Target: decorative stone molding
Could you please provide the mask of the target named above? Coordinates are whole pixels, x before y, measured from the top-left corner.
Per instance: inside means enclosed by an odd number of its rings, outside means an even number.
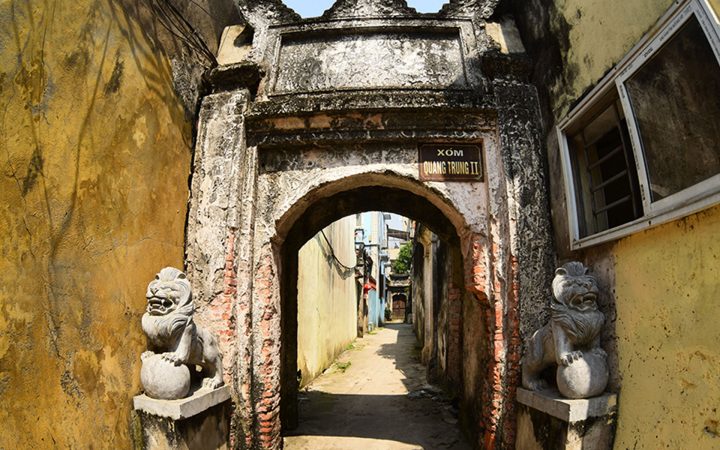
[[[357,18],[382,17],[381,18],[418,15],[416,10],[407,6],[406,0],[337,0],[333,6],[321,16],[324,19]]]
[[[244,19],[248,21],[254,28],[264,28],[270,25],[300,21],[302,17],[293,10],[285,5],[281,0],[237,0],[237,6]]]
[[[500,0],[451,0],[441,8],[440,15],[448,17],[470,17],[478,19],[487,19],[491,17]]]

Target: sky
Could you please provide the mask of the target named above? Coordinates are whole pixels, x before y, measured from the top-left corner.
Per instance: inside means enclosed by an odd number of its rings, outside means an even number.
[[[303,17],[315,17],[319,16],[334,3],[334,0],[283,0],[285,4],[294,10]],[[415,8],[418,12],[425,13],[437,12],[447,0],[407,0],[408,6]]]

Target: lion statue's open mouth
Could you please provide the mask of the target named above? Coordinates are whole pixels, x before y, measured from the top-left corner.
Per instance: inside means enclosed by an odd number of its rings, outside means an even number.
[[[147,312],[152,315],[164,315],[173,312],[177,307],[180,299],[179,298],[178,291],[174,286],[170,286],[167,282],[163,283],[156,276],[156,280],[150,283],[146,296],[147,300]]]

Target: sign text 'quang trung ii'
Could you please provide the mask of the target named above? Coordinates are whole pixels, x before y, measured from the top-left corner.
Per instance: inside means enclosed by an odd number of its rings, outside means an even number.
[[[481,144],[424,144],[419,146],[419,173],[421,181],[483,181],[482,149]]]

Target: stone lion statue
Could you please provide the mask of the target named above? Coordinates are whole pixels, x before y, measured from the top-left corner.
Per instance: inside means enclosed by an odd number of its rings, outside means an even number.
[[[223,385],[222,358],[215,338],[211,333],[195,324],[193,318],[195,308],[193,303],[191,286],[185,274],[177,269],[168,267],[161,270],[149,284],[146,295],[148,308],[142,318],[142,328],[147,336],[149,351],[144,352],[141,358],[143,362],[141,377],[147,394],[156,398],[180,398],[186,396],[189,389],[190,371],[195,372],[195,366],[202,367],[203,387],[214,389]],[[181,367],[188,375],[175,371],[172,366],[188,365],[190,370]]]
[[[522,386],[530,390],[541,390],[548,387],[541,373],[547,368],[554,365],[558,367],[558,387],[564,396],[574,398],[582,398],[598,394],[604,390],[607,380],[606,354],[600,346],[600,335],[604,321],[604,314],[598,310],[597,301],[599,292],[595,278],[588,274],[588,270],[581,262],[570,262],[557,269],[552,283],[554,298],[551,304],[551,317],[549,323],[535,332],[527,344],[526,353],[522,361]]]

